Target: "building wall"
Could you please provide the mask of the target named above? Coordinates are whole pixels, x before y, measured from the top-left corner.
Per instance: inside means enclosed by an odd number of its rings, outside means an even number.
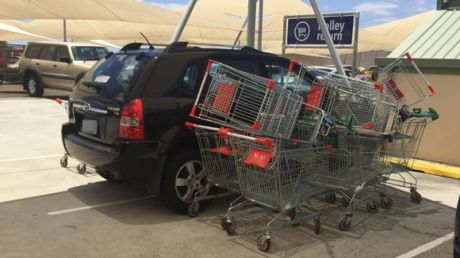
[[[417,156],[421,159],[456,165],[460,165],[460,71],[457,75],[437,74],[426,74],[427,78],[438,91],[438,94],[434,96],[420,106],[427,107],[432,106],[441,114],[439,119],[427,125],[425,132],[420,145],[419,151]]]

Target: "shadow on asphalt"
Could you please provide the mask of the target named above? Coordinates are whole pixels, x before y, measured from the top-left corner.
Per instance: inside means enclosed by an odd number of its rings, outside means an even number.
[[[0,87],[0,99],[24,98],[30,98],[25,90],[23,90],[22,86],[17,84],[1,84]],[[66,99],[67,100],[71,91],[60,90],[54,89],[45,89],[45,90],[44,94],[42,98],[50,99],[54,100],[56,98]]]
[[[135,201],[93,208],[94,210],[125,224],[139,225],[140,224],[156,224],[190,219],[187,215],[179,214],[166,208],[157,197],[151,195],[146,189],[147,187],[141,183],[124,182],[120,183],[115,183],[104,181],[71,188],[67,191],[76,198],[87,205],[90,206],[127,200],[135,200]],[[212,201],[210,206],[200,213],[200,216],[216,216],[222,214],[225,210],[230,199],[221,199]]]

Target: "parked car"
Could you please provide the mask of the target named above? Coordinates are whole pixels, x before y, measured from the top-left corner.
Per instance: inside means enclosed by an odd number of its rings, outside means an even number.
[[[337,73],[337,69],[335,67],[329,66],[313,66],[313,68],[327,72]],[[353,72],[351,67],[345,66],[344,67],[344,71],[347,77],[352,77]]]
[[[8,44],[5,42],[0,42],[0,83],[3,83],[5,81],[16,83],[18,82],[18,61],[23,52],[25,45]]]
[[[239,50],[189,47],[186,42],[176,42],[163,49],[143,49],[139,43],[128,44],[117,53],[109,55],[88,71],[76,85],[69,99],[69,122],[62,125],[62,137],[64,148],[69,155],[93,167],[101,176],[109,181],[132,180],[147,181],[152,191],[157,194],[166,206],[178,212],[186,213],[196,191],[203,189],[207,183],[195,135],[183,125],[187,121],[192,121],[188,116],[204,75],[208,59],[213,59],[249,73],[272,78],[281,73],[286,74],[290,60],[271,54],[245,47]]]
[[[460,258],[460,196],[458,202],[457,206],[455,224],[455,228],[454,239],[453,243],[454,247],[453,254],[454,258]]]
[[[20,56],[16,57],[13,57],[9,58],[8,63],[5,70],[3,71],[1,79],[3,82],[6,81],[10,83],[18,83],[20,82],[19,73],[19,68]]]
[[[109,52],[105,47],[83,43],[55,42],[42,42],[40,43],[29,43],[26,48],[19,64],[19,71],[24,89],[31,97],[41,97],[44,92],[44,88],[56,88],[66,90],[71,90],[77,79],[81,76]]]

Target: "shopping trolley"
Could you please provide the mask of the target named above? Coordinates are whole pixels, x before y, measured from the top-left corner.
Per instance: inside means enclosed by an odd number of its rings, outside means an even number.
[[[362,133],[381,134],[391,134],[398,115],[398,109],[393,98],[384,91],[381,85],[365,81],[353,79],[348,77],[308,67],[304,65],[290,65],[287,80],[296,93],[304,96],[305,101],[310,105],[315,106],[323,110],[332,116],[336,123],[346,126],[351,130],[356,130]]]
[[[391,185],[410,189],[410,201],[416,204],[420,203],[422,201],[422,197],[417,190],[417,178],[412,174],[411,169],[420,144],[420,142],[427,124],[429,123],[427,118],[413,118],[403,122],[399,122],[394,133],[391,137],[390,141],[386,141],[382,150],[384,159],[383,162],[387,167],[382,173],[383,181],[385,185]]]
[[[241,71],[213,60],[209,60],[203,81],[194,104],[191,111],[190,116],[215,123],[223,126],[251,132],[257,132],[275,137],[289,138],[303,102],[302,97],[289,91],[278,85],[274,81]]]
[[[194,217],[198,215],[200,207],[199,206],[200,201],[225,197],[240,192],[240,190],[236,173],[234,156],[236,150],[231,147],[228,138],[225,134],[233,131],[225,128],[218,128],[186,122],[185,126],[195,132],[203,164],[207,172],[206,177],[207,183],[205,188],[194,193],[194,200],[189,207],[188,212],[189,216]],[[219,187],[229,191],[225,193],[213,194],[208,194],[212,186]]]
[[[337,127],[326,136],[322,140],[328,153],[328,168],[320,177],[311,179],[310,183],[323,187],[325,190],[325,200],[330,203],[335,203],[338,193],[342,196],[342,203],[348,210],[345,216],[339,220],[339,230],[349,230],[351,227],[351,223],[354,207],[360,204],[365,204],[366,209],[372,213],[376,213],[379,209],[380,205],[375,199],[375,191],[369,191],[370,188],[374,188],[379,185],[381,180],[380,176],[382,164],[381,159],[381,147],[385,139],[383,136],[377,135],[362,134],[357,132],[349,132],[347,128],[341,127]],[[380,195],[379,198],[386,198],[386,196]]]
[[[379,74],[378,83],[383,87],[385,92],[389,94],[397,103],[399,108],[406,107],[411,107],[423,101],[436,94],[436,90],[421,71],[410,54],[406,52],[387,66],[383,68],[382,72]],[[411,73],[412,67],[415,73]],[[405,62],[406,58],[408,62]]]
[[[280,212],[267,224],[265,233],[258,238],[257,243],[258,248],[263,251],[269,251],[271,244],[271,233],[273,229],[288,225],[292,225],[304,220],[313,219],[316,233],[320,232],[320,212],[302,203],[304,201],[323,192],[322,187],[309,184],[311,178],[321,176],[328,168],[328,161],[324,145],[315,145],[315,143],[282,139],[271,139],[254,137],[231,133],[227,133],[232,147],[235,151],[235,161],[238,180],[242,196],[247,200],[230,206],[222,222],[222,226],[230,233],[234,228],[233,218],[239,213],[234,212],[235,209],[248,204],[257,204],[266,208]],[[284,215],[290,216],[291,220],[280,224],[274,222]]]

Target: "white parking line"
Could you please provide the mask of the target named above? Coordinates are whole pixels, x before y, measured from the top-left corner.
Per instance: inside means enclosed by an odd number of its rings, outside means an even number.
[[[147,199],[155,197],[156,196],[150,195],[149,196],[145,196],[138,198],[129,199],[120,201],[117,201],[99,204],[95,205],[91,205],[85,206],[69,209],[54,211],[46,213],[51,216],[74,212],[76,212],[86,210],[113,205],[126,203],[141,200]]]
[[[5,162],[19,161],[28,160],[40,159],[49,158],[61,157],[64,155],[62,154],[54,154],[52,155],[34,156],[30,157],[16,158],[6,159],[0,160],[0,163]]]
[[[453,239],[454,235],[454,232],[451,232],[451,233],[427,243],[412,250],[404,254],[400,255],[395,258],[409,258],[414,257],[429,250],[434,248],[439,245],[449,240]]]

